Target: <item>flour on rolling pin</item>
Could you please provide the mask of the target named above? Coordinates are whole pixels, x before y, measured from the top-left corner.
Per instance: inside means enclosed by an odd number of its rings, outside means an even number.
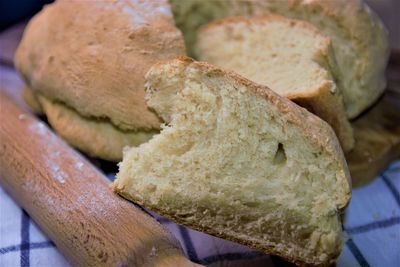
[[[48,170],[50,170],[53,178],[57,180],[61,184],[65,183],[66,179],[68,178],[68,174],[61,170],[61,169],[57,162],[61,160],[59,151],[49,151],[49,153],[38,155],[43,157],[43,161],[46,163]],[[49,131],[46,131],[46,127],[43,122],[29,122],[28,128],[32,133],[37,135],[41,138],[45,138],[47,139],[56,137],[52,134],[49,134]],[[75,168],[80,171],[84,171],[83,170],[84,163],[79,160],[81,159],[76,158],[76,162],[74,164]],[[23,120],[26,119],[26,114],[20,114],[18,117],[19,120]]]
[[[51,151],[47,154],[37,155],[43,157],[43,162],[45,162],[47,167],[47,169],[51,171],[51,176],[55,179],[60,183],[63,184],[68,177],[68,175],[60,169],[60,167],[56,162],[60,160],[60,152],[58,151]],[[40,138],[54,138],[54,135],[50,135],[46,130],[46,129],[45,125],[41,122],[30,122],[28,128],[32,133],[40,136]],[[19,117],[24,116],[26,114],[20,114]]]
[[[107,199],[105,190],[104,189],[92,184],[87,187],[83,188],[84,192],[78,198],[74,205],[58,207],[65,212],[75,210],[89,203],[91,204],[86,208],[89,208],[89,216],[98,213],[103,216],[107,215],[103,208],[103,202],[108,200],[108,204],[115,207],[117,205],[114,199]],[[50,174],[51,178],[55,179],[58,183],[63,184],[67,181],[69,177],[67,173],[63,171],[59,164],[63,159],[60,151],[53,151],[48,147],[44,147],[47,153],[42,153],[37,157],[42,157],[42,161],[45,163],[46,167]],[[40,138],[47,140],[56,140],[57,137],[51,132],[43,122],[28,121],[28,128],[32,135],[36,135]],[[80,171],[84,176],[84,164],[78,157],[74,157],[75,162],[72,163],[76,170]],[[19,120],[26,118],[26,114],[20,114],[18,117]],[[55,202],[50,197],[46,199],[50,203]],[[28,182],[27,186],[31,187],[36,185]],[[94,192],[96,193],[94,198],[89,192]],[[114,217],[112,216],[107,217],[112,221]]]
[[[0,103],[2,111],[8,116],[3,116],[0,126],[0,182],[3,188],[22,206],[45,233],[56,245],[60,252],[75,266],[195,266],[183,254],[178,241],[155,220],[129,202],[114,194],[110,188],[108,180],[86,159],[70,147],[53,133],[45,124],[29,114],[23,112],[5,96],[0,93]]]

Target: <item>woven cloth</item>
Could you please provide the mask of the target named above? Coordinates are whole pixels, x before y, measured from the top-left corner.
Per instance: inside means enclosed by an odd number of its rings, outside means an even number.
[[[352,200],[349,206],[344,227],[348,237],[342,253],[338,260],[337,267],[360,266],[400,267],[400,161],[396,161],[372,182],[364,187],[354,189]],[[70,266],[51,241],[43,234],[35,223],[30,218],[7,194],[4,190],[0,188],[0,266],[36,266],[40,267],[53,266]],[[158,221],[171,231],[181,243],[186,254],[192,261],[209,266],[280,266],[284,263],[278,257],[271,257],[262,253],[234,243],[210,236],[175,224],[165,219],[155,215]],[[112,175],[107,176],[112,180]]]

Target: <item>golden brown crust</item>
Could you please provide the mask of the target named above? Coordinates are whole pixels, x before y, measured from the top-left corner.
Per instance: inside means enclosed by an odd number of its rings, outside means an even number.
[[[355,142],[352,128],[346,116],[345,111],[341,106],[343,107],[343,103],[340,94],[333,95],[328,84],[326,82],[317,90],[306,95],[299,94],[290,96],[288,98],[321,118],[332,126],[340,142],[342,148],[344,152],[350,152],[354,148]]]
[[[105,2],[91,1],[59,1],[46,7],[29,22],[15,57],[15,66],[22,75],[29,87],[52,100],[63,102],[72,107],[81,115],[89,117],[108,118],[115,126],[125,130],[146,130],[159,128],[160,120],[155,114],[148,110],[144,100],[144,75],[151,65],[161,59],[167,59],[185,53],[182,35],[173,22],[169,4],[165,1],[146,1],[134,3],[126,0]]]
[[[39,96],[38,99],[41,104],[49,122],[58,134],[66,140],[72,145],[90,155],[112,161],[118,161],[122,159],[122,151],[125,146],[136,146],[149,140],[157,131],[124,131],[119,129],[106,120],[101,120],[94,118],[82,117],[74,110],[62,103],[52,101],[43,96]]]
[[[153,205],[149,207],[148,203],[144,203],[139,199],[138,199],[124,191],[124,190],[113,183],[113,189],[116,193],[133,202],[146,207],[147,208],[162,216],[171,220],[178,224],[183,225],[192,229],[215,236],[217,237],[235,242],[252,248],[263,252],[269,254],[277,255],[290,262],[292,262],[299,266],[329,266],[333,264],[340,253],[340,251],[337,251],[337,255],[332,255],[332,259],[328,260],[329,264],[316,264],[312,262],[308,262],[304,261],[304,259],[296,257],[292,254],[287,254],[272,247],[267,247],[254,242],[248,240],[240,239],[232,235],[228,235],[227,233],[215,231],[214,229],[201,227],[196,224],[192,224],[181,218],[165,211]]]
[[[22,95],[23,99],[28,106],[37,114],[42,115],[44,114],[44,112],[41,105],[34,92],[29,87],[25,85],[23,90]]]

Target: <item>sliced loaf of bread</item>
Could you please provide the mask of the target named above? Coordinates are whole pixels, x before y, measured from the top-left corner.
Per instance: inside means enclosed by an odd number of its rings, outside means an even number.
[[[114,190],[126,198],[184,225],[278,255],[298,264],[326,265],[334,262],[342,248],[342,230],[339,214],[348,204],[351,194],[348,169],[336,137],[330,126],[317,117],[267,88],[241,77],[235,73],[222,70],[205,63],[195,62],[186,58],[180,58],[157,64],[147,73],[146,101],[166,122],[160,134],[155,135],[150,141],[139,146],[125,150],[119,172],[113,186]]]
[[[236,0],[192,0],[188,1],[170,0],[172,3],[176,25],[182,30],[190,53],[195,57],[193,47],[196,42],[196,33],[198,28],[214,20],[232,16],[245,16],[249,17],[268,14],[278,14],[289,18],[303,20],[312,24],[332,39],[332,43],[336,54],[344,90],[343,93],[347,116],[353,119],[369,106],[373,104],[382,93],[385,88],[386,82],[384,73],[389,55],[388,34],[380,20],[363,0]]]
[[[211,63],[223,68],[230,69],[251,80],[267,86],[281,95],[287,97],[322,118],[332,126],[339,139],[344,151],[350,151],[354,145],[354,141],[352,129],[347,118],[343,101],[341,84],[334,81],[340,79],[336,62],[330,39],[324,35],[311,24],[302,21],[289,19],[279,16],[263,16],[254,18],[234,17],[220,20],[208,25],[199,32],[196,53],[200,59]]]

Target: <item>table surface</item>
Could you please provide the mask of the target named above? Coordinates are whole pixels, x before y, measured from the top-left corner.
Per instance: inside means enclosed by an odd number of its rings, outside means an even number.
[[[400,266],[400,161],[396,161],[390,166],[370,184],[353,190],[353,197],[348,209],[344,227],[347,234],[346,244],[338,261],[337,266]],[[42,234],[39,228],[5,191],[0,188],[0,266],[68,266],[67,262],[48,238]],[[277,257],[269,256],[234,243],[217,238],[177,225],[154,214],[155,218],[174,234],[181,243],[187,256],[193,261],[212,266],[291,266]],[[17,45],[20,39],[24,24],[20,24],[0,34],[0,88],[25,110],[30,111],[21,98],[21,92],[23,84],[13,68],[12,59]],[[388,70],[388,94],[400,100],[399,57],[392,58],[395,66]],[[106,162],[93,160],[93,163],[100,167],[112,181],[115,167]]]

